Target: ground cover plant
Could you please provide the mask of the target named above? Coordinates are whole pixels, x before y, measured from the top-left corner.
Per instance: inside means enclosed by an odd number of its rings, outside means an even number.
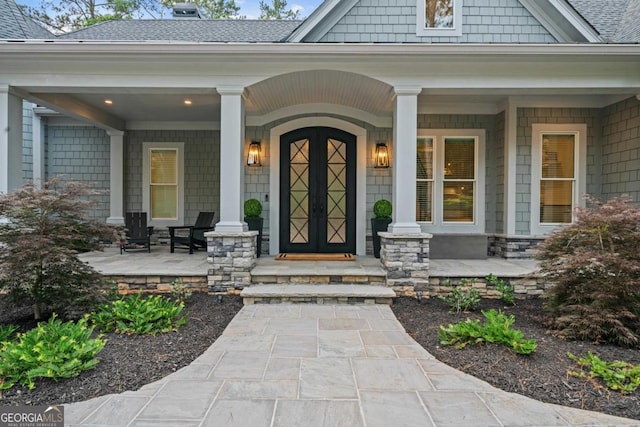
[[[538,252],[542,271],[555,286],[550,290],[547,308],[552,315],[551,325],[561,337],[600,342],[609,342],[632,347],[640,347],[640,250],[640,210],[632,205],[629,197],[623,196],[605,202],[589,199],[589,208],[577,208],[575,223],[562,228],[547,239]]]
[[[576,361],[581,369],[580,371],[569,371],[569,374],[575,376],[582,378],[588,377],[592,378],[601,378],[611,390],[618,390],[624,393],[630,393],[636,390],[640,387],[640,364],[635,365],[622,361],[606,361],[601,359],[590,351],[586,357],[579,357],[569,353],[568,357]],[[588,374],[584,371],[588,369]]]
[[[100,248],[100,240],[106,238],[115,239],[117,230],[103,221],[89,219],[88,212],[95,202],[93,198],[97,193],[84,184],[75,182],[63,182],[58,178],[44,183],[41,189],[32,182],[10,193],[0,195],[0,247],[0,289],[8,294],[16,304],[25,304],[33,307],[33,314],[36,319],[42,318],[44,309],[52,309],[61,314],[76,315],[83,312],[102,295],[104,284],[100,275],[91,267],[77,258],[77,252]]]
[[[81,372],[77,377],[55,380],[48,378],[39,379],[32,390],[17,383],[12,389],[4,390],[0,400],[1,405],[46,405],[54,403],[69,403],[87,400],[98,396],[138,389],[144,385],[158,380],[189,364],[206,350],[220,335],[231,319],[243,307],[240,297],[224,297],[222,303],[217,303],[217,296],[195,293],[185,303],[185,314],[187,322],[175,331],[153,335],[134,335],[109,332],[102,334],[106,344],[98,355],[100,361],[93,369]],[[19,325],[22,332],[31,329],[35,326],[30,306],[21,307],[0,296],[0,325],[12,324]]]
[[[515,320],[514,314],[510,315],[491,309],[491,310],[481,312],[485,318],[484,323],[481,324],[479,319],[469,319],[453,324],[451,324],[446,327],[441,325],[438,334],[441,344],[446,346],[453,345],[458,349],[462,349],[468,344],[480,344],[484,343],[493,344],[501,344],[511,349],[514,353],[528,355],[534,352],[537,346],[536,341],[532,339],[525,339],[523,333],[517,329],[511,328]]]
[[[17,336],[15,340],[3,341],[0,345],[0,390],[8,389],[18,384],[32,390],[36,385],[36,380],[40,378],[50,378],[56,380],[77,376],[81,372],[94,368],[98,362],[97,355],[107,342],[99,336],[92,338],[93,329],[88,326],[86,320],[64,322],[52,315],[48,322],[41,322],[34,328]]]
[[[491,275],[485,276],[485,279],[489,285],[494,286],[496,290],[500,293],[500,297],[503,302],[510,304],[515,304],[515,290],[514,286],[508,283],[494,275],[490,274]]]
[[[458,313],[472,311],[476,310],[481,300],[479,291],[471,287],[473,281],[470,279],[462,279],[458,286],[453,286],[450,293],[447,295],[438,297],[442,300],[447,302],[450,307],[450,311]],[[444,286],[450,286],[451,281],[448,278]]]
[[[140,293],[133,295],[125,295],[108,304],[101,305],[96,311],[88,316],[92,323],[105,332],[114,332],[123,334],[152,335],[173,331],[186,323],[186,319],[183,313],[184,302],[175,300],[159,295],[152,295],[144,296]]]

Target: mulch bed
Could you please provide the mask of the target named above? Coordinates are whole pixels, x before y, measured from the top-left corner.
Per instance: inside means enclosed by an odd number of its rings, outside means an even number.
[[[194,293],[186,302],[185,309],[188,313],[187,323],[174,332],[152,336],[134,336],[111,333],[103,334],[108,342],[98,356],[100,360],[96,368],[82,373],[77,377],[58,381],[42,380],[36,382],[36,387],[32,390],[17,386],[3,392],[0,405],[43,405],[68,403],[82,401],[104,395],[138,389],[144,385],[158,380],[188,365],[205,351],[221,334],[231,320],[242,307],[241,297],[224,297],[223,302],[218,304],[216,297],[200,293]],[[0,300],[0,324],[7,323],[18,324],[25,330],[35,325],[30,308],[15,309]]]
[[[409,334],[435,357],[450,366],[481,379],[500,389],[521,394],[540,401],[589,410],[640,420],[640,389],[626,395],[608,389],[601,380],[582,379],[567,375],[568,370],[579,370],[576,363],[567,357],[568,351],[579,357],[586,356],[589,351],[608,361],[623,360],[635,365],[640,364],[640,351],[609,345],[597,345],[592,343],[564,340],[555,337],[544,326],[543,300],[539,299],[516,300],[517,306],[505,306],[500,300],[482,300],[478,311],[470,313],[450,313],[446,302],[433,298],[419,302],[414,299],[400,298],[395,301],[392,309]],[[440,325],[448,325],[471,318],[484,319],[480,311],[493,308],[515,316],[514,328],[520,329],[526,338],[536,339],[539,348],[530,356],[516,355],[501,345],[478,345],[468,346],[461,350],[440,345],[437,334]]]
[[[605,345],[561,340],[548,333],[543,324],[542,300],[519,300],[516,307],[506,307],[498,300],[482,300],[480,310],[499,309],[516,316],[515,327],[522,330],[527,338],[536,338],[538,345],[537,352],[530,356],[518,356],[499,345],[476,345],[460,350],[450,347],[441,347],[437,338],[438,325],[446,325],[470,318],[481,318],[481,312],[456,314],[449,313],[447,304],[435,298],[425,300],[420,303],[413,299],[399,297],[391,308],[413,338],[437,358],[451,366],[482,379],[501,389],[518,393],[542,401],[596,411],[640,420],[640,391],[625,395],[608,390],[599,380],[588,380],[567,376],[567,370],[576,369],[575,363],[566,357],[567,351],[582,357],[590,350],[606,360],[620,359],[635,364],[640,364],[640,351]],[[83,373],[78,377],[57,382],[50,380],[39,381],[33,391],[18,387],[4,392],[0,405],[68,403],[86,400],[103,395],[138,389],[144,385],[160,379],[187,365],[205,351],[221,334],[225,327],[243,305],[239,297],[225,297],[222,304],[218,304],[214,295],[194,294],[187,302],[188,322],[177,331],[152,337],[105,334],[108,343],[98,356],[101,360],[95,369]],[[29,308],[17,309],[0,300],[0,323],[18,323],[25,329],[34,326]]]

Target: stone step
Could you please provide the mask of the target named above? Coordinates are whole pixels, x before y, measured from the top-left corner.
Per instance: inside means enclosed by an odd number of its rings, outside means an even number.
[[[305,303],[328,304],[391,304],[396,295],[392,289],[383,286],[350,284],[308,284],[286,285],[262,284],[245,287],[240,294],[245,305],[264,303]]]
[[[386,282],[386,272],[381,272],[362,274],[335,274],[295,273],[273,274],[257,274],[252,271],[251,276],[251,282],[255,284],[312,284],[346,284],[375,285],[384,286]]]

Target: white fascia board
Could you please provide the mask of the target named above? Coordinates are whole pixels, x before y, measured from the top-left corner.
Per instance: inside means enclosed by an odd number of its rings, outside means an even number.
[[[551,4],[572,24],[574,28],[578,31],[591,43],[598,43],[603,41],[602,37],[599,34],[574,8],[564,0],[550,0]]]
[[[603,42],[601,38],[598,34],[581,16],[576,13],[574,9],[563,0],[519,0],[522,5],[561,43],[581,42],[587,41],[593,43]],[[576,39],[576,33],[580,34],[584,39],[580,40]],[[558,18],[564,18],[565,22],[561,22]]]
[[[328,55],[354,58],[376,56],[418,56],[427,55],[447,57],[458,57],[497,55],[495,56],[578,55],[598,55],[602,56],[631,55],[640,55],[640,45],[634,44],[522,44],[400,44],[353,43],[351,44],[327,43],[186,43],[182,44],[161,42],[156,43],[98,42],[77,42],[59,41],[46,43],[30,41],[18,44],[0,40],[0,64],[15,58],[28,57],[36,54],[44,61],[54,58],[60,60],[65,58],[61,55],[80,55],[88,61],[87,54],[95,54],[95,60],[104,59],[104,55],[112,55],[118,59],[138,58],[142,55],[157,56],[164,59],[166,55],[175,55],[177,59],[186,60],[190,55],[202,62],[204,55],[226,55],[252,59],[269,58],[276,54],[286,57],[304,55]]]

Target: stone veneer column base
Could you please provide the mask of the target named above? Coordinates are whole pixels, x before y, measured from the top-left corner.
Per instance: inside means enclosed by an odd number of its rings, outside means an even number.
[[[206,232],[208,259],[210,266],[208,270],[208,282],[209,292],[216,293],[239,294],[242,289],[250,284],[251,278],[250,272],[256,266],[256,259],[257,231],[237,232],[223,232],[213,231]]]
[[[429,242],[433,235],[427,233],[407,234],[397,234],[386,232],[380,232],[381,242],[381,248],[380,257],[383,268],[387,271],[387,286],[391,287],[398,296],[414,296],[417,291],[429,292]]]
[[[495,235],[489,237],[489,248],[488,252],[490,256],[496,256],[508,259],[530,259],[534,257],[538,246],[544,242],[546,238],[542,236],[517,236]]]

